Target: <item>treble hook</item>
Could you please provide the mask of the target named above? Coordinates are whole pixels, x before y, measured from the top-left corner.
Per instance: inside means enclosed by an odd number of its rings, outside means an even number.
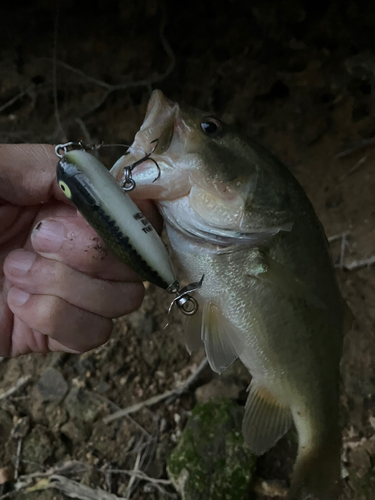
[[[158,174],[152,182],[154,182],[160,178],[161,173],[160,168],[158,164],[154,159],[150,157],[154,152],[158,146],[159,138],[155,139],[150,144],[156,143],[150,152],[140,159],[131,164],[127,166],[123,167],[124,176],[123,177],[122,188],[126,191],[130,191],[134,189],[136,185],[135,181],[132,178],[131,173],[134,168],[146,161],[152,161],[155,165],[158,171]],[[130,153],[126,152],[124,156]]]

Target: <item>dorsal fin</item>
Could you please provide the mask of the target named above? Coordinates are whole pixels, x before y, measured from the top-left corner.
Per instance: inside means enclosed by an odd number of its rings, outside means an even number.
[[[242,427],[243,434],[246,441],[253,453],[260,455],[267,451],[287,432],[292,423],[292,416],[289,407],[282,404],[272,395],[268,389],[263,386],[259,385],[253,380],[249,387],[249,395],[246,404]]]

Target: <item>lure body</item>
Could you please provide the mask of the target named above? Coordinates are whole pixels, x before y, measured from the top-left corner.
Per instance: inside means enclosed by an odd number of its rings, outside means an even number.
[[[72,150],[61,157],[57,167],[57,178],[60,188],[73,203],[86,220],[97,232],[109,248],[116,254],[119,259],[140,275],[144,279],[164,289],[177,289],[178,285],[169,255],[159,236],[145,216],[140,211],[137,206],[121,188],[114,178],[100,161],[90,154],[82,150]]]

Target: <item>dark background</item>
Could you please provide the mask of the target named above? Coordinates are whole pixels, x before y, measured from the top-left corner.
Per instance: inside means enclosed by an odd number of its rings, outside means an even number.
[[[374,82],[375,68],[375,6],[373,2],[336,1],[324,3],[297,0],[240,2],[236,1],[91,1],[88,8],[83,2],[44,1],[0,3],[0,142],[61,142],[68,140],[129,144],[141,124],[151,89],[161,88],[169,98],[202,108],[234,124],[280,157],[302,184],[313,203],[329,237],[346,233],[346,245],[340,236],[330,244],[338,275],[342,292],[355,314],[354,330],[346,336],[342,368],[342,420],[344,440],[343,462],[346,472],[344,499],[372,499],[375,476],[375,353],[374,336],[375,314],[375,267],[344,269],[354,262],[375,255],[375,170],[374,166],[375,122]],[[92,471],[107,464],[132,469],[135,456],[123,454],[130,441],[142,434],[136,425],[123,420],[119,429],[101,424],[100,412],[87,422],[68,412],[65,403],[53,404],[38,400],[34,383],[51,364],[63,374],[71,389],[81,387],[123,407],[174,387],[176,380],[185,379],[202,357],[202,352],[190,358],[178,338],[182,328],[178,321],[167,332],[162,330],[168,300],[150,285],[142,310],[117,323],[115,335],[105,347],[80,357],[69,355],[31,356],[0,362],[0,392],[13,386],[22,375],[30,374],[32,378],[19,397],[0,402],[0,467],[12,467],[17,441],[7,435],[19,417],[28,419],[29,425],[25,440],[40,438],[29,458],[24,450],[21,472],[30,473],[40,469],[27,463],[27,459],[47,467],[72,458],[93,465],[90,475],[79,478],[92,486],[107,487],[120,496],[126,490],[127,477],[115,477],[109,488],[101,475]],[[195,401],[194,391],[174,403],[139,412],[134,418],[155,437],[143,470],[156,477],[165,477],[165,461]],[[287,440],[259,461],[258,477],[288,481],[293,454]],[[163,498],[159,493],[144,493],[141,484],[133,492],[133,498]],[[47,492],[20,492],[11,498],[41,498]],[[108,167],[116,158],[116,150],[102,152]],[[246,375],[236,374],[238,384],[246,384]],[[36,455],[41,441],[46,452]],[[206,373],[200,383],[208,382],[210,374]]]

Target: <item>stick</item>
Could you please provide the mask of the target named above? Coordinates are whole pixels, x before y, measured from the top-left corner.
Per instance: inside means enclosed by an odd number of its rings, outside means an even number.
[[[344,260],[345,250],[347,245],[347,241],[346,234],[345,231],[342,236],[340,252],[340,256],[339,267],[341,269],[343,269],[344,265]]]
[[[126,408],[117,411],[111,415],[103,418],[103,422],[107,424],[118,418],[121,418],[130,414],[138,411],[144,407],[152,406],[172,396],[177,398],[183,393],[187,391],[189,387],[206,367],[208,363],[206,357],[201,363],[197,369],[185,382],[182,386],[165,392],[163,394],[154,396],[142,402],[137,403]]]
[[[349,171],[345,173],[340,177],[339,176],[339,181],[341,181],[348,177],[360,168],[366,161],[368,157],[368,155],[360,159]]]
[[[102,472],[109,472],[112,474],[123,474],[131,476],[135,476],[140,479],[154,484],[168,485],[172,485],[172,481],[165,479],[159,479],[151,477],[141,470],[137,470],[136,472],[133,468],[133,470],[113,469],[106,469],[106,470]]]
[[[19,472],[20,460],[22,445],[22,439],[21,437],[18,441],[16,458],[15,465],[14,479],[17,480],[19,476]]]
[[[122,498],[107,492],[99,488],[94,489],[67,478],[63,476],[57,475],[52,475],[48,484],[46,488],[52,488],[61,491],[66,495],[71,498],[82,500],[118,500]]]
[[[125,495],[126,500],[129,500],[131,495],[134,483],[136,479],[135,474],[140,471],[139,466],[141,458],[141,451],[139,451],[137,455],[132,473],[129,481]]]
[[[1,113],[6,109],[16,102],[24,96],[28,94],[30,90],[32,90],[35,86],[35,84],[34,84],[30,86],[26,89],[27,90],[22,91],[14,97],[12,98],[0,107],[0,113]]]
[[[89,109],[83,112],[79,117],[81,119],[92,113],[102,106],[112,92],[120,90],[126,90],[139,87],[146,87],[149,91],[152,91],[152,85],[161,81],[168,77],[172,72],[175,66],[176,60],[175,55],[165,36],[164,31],[167,24],[167,18],[164,11],[161,23],[159,33],[161,43],[170,61],[168,67],[163,73],[152,76],[146,79],[135,81],[130,81],[125,83],[113,85],[99,79],[94,78],[80,70],[62,61],[57,61],[56,56],[57,48],[57,28],[54,40],[54,53],[55,57],[53,58],[54,68],[54,77],[56,80],[56,66],[58,65],[105,89],[105,91],[96,104],[95,104]],[[54,91],[55,111],[56,119],[59,129],[63,131],[59,118],[57,104],[57,96],[56,83],[53,90]]]
[[[374,265],[375,265],[375,256],[369,257],[371,258],[360,260],[355,260],[349,263],[343,265],[343,269],[350,271],[360,268],[364,267],[368,267]],[[340,264],[336,264],[335,266],[336,268],[340,268]]]
[[[81,129],[85,139],[86,143],[90,144],[93,143],[93,140],[92,140],[89,132],[85,124],[81,118],[75,118],[76,123],[80,126]]]
[[[15,393],[17,391],[22,387],[28,383],[31,378],[31,375],[26,375],[28,376],[21,377],[17,382],[15,386],[0,394],[0,401]]]
[[[327,238],[328,242],[331,243],[336,242],[334,241],[342,240],[343,237],[348,235],[351,233],[348,231],[344,231],[344,232],[328,237]]]
[[[335,156],[335,158],[340,159],[350,155],[354,153],[367,146],[371,145],[375,143],[375,137],[373,138],[367,139],[361,142],[361,143],[354,147],[343,151]]]

